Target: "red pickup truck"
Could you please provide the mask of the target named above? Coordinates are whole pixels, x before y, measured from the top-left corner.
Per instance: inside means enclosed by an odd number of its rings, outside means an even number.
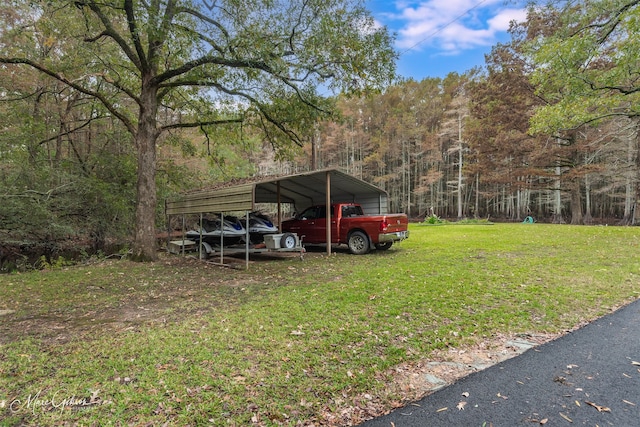
[[[408,238],[408,217],[404,214],[390,214],[370,216],[364,215],[361,205],[353,203],[337,203],[331,205],[331,244],[347,244],[352,254],[366,254],[374,247],[380,250],[388,250],[394,242]],[[326,244],[326,214],[327,210],[325,205],[316,205],[308,208],[293,218],[282,222],[282,231],[296,233],[303,238],[305,243],[316,244]]]

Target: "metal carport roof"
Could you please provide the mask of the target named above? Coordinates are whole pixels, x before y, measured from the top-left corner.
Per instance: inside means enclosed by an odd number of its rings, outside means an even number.
[[[317,204],[324,204],[329,200],[333,202],[353,202],[361,204],[366,214],[388,214],[388,193],[373,185],[336,169],[321,170],[277,177],[263,178],[254,182],[232,183],[216,188],[187,193],[165,202],[166,215],[213,213],[237,211],[254,211],[256,203],[291,203],[298,210]]]

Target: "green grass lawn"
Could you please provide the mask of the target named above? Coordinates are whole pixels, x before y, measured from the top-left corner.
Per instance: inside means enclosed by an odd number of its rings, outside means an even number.
[[[638,297],[640,290],[640,228],[562,226],[538,224],[456,225],[432,226],[412,224],[410,239],[388,250],[358,257],[338,250],[330,258],[320,252],[309,252],[302,262],[296,257],[272,260],[254,259],[248,271],[224,268],[175,256],[166,256],[152,265],[113,260],[90,265],[0,276],[0,313],[0,350],[0,425],[217,425],[345,425],[358,420],[342,418],[346,408],[368,405],[362,399],[390,408],[403,402],[404,396],[387,392],[394,365],[426,359],[437,349],[471,346],[498,334],[557,333],[576,327]]]

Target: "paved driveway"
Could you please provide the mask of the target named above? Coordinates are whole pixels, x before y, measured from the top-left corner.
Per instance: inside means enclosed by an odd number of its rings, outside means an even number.
[[[414,427],[475,426],[479,427],[546,426],[599,426],[640,427],[640,299],[613,313],[565,336],[527,351],[521,355],[470,375],[406,407],[398,409],[391,414],[362,423],[361,427]]]

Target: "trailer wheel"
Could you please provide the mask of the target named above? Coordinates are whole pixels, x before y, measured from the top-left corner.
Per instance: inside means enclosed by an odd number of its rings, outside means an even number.
[[[288,249],[292,249],[296,247],[296,238],[294,234],[290,233],[286,233],[281,237],[280,244],[280,248]]]
[[[199,250],[199,259],[204,260],[208,259],[211,253],[212,254],[213,253],[213,249],[209,243],[203,241],[200,245]]]
[[[358,255],[362,255],[367,253],[370,251],[370,247],[369,240],[366,234],[360,231],[354,231],[349,235],[348,242],[348,246],[351,253]]]
[[[393,242],[383,242],[385,243],[380,243],[376,244],[376,249],[379,250],[387,250],[392,247]]]

